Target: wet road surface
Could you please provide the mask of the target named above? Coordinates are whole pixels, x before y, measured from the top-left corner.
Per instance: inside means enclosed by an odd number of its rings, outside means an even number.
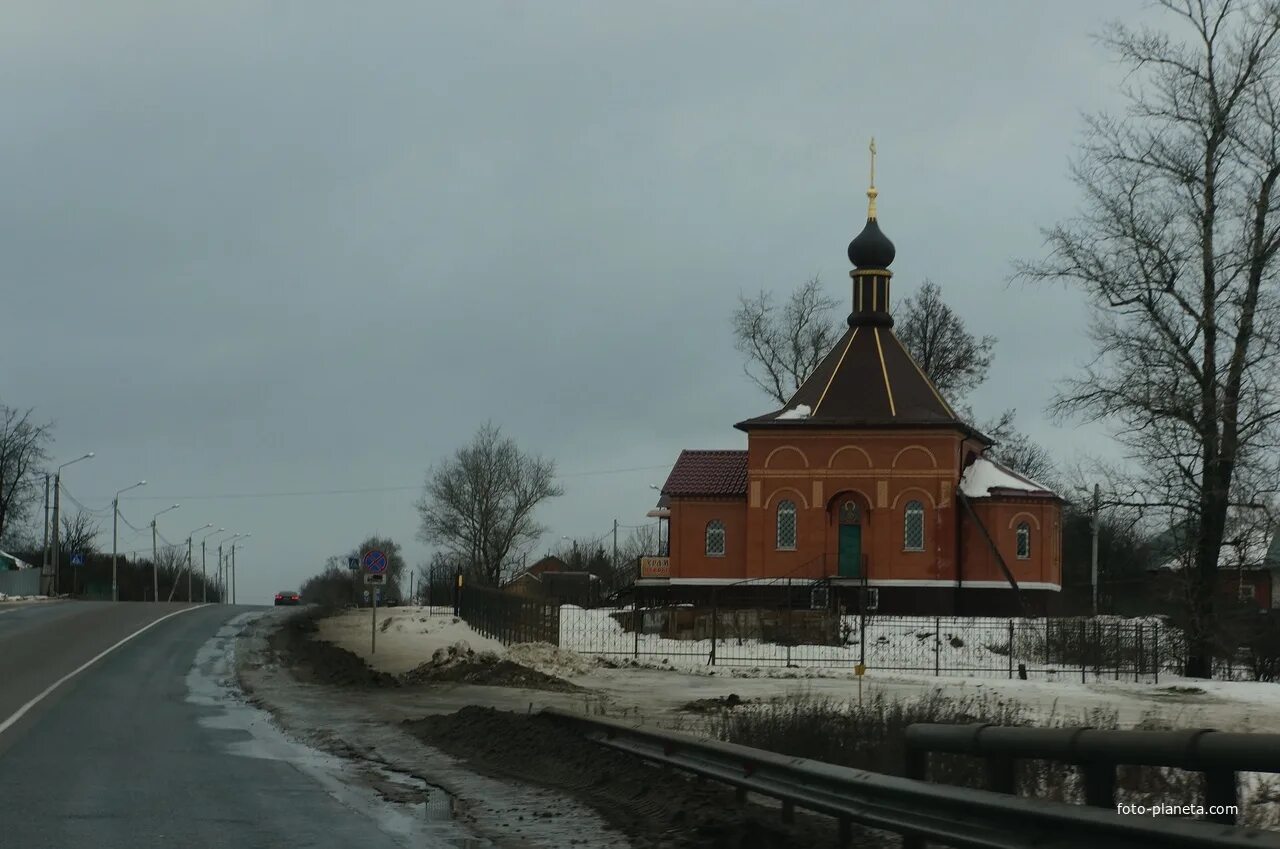
[[[439,809],[448,800],[422,786],[392,803],[376,787],[381,780],[405,792],[404,777],[356,775],[354,765],[286,739],[263,712],[244,703],[231,683],[235,637],[252,618],[272,613],[243,607],[63,602],[0,615],[0,844],[27,849],[50,847],[236,847],[468,847],[486,845],[463,836]]]

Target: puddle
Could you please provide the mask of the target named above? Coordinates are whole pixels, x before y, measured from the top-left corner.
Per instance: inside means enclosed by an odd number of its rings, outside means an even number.
[[[494,844],[467,833],[455,820],[457,801],[444,790],[416,776],[403,773],[376,762],[339,757],[289,738],[274,723],[269,713],[246,702],[236,684],[234,675],[236,639],[248,623],[265,614],[251,611],[231,619],[199,649],[186,679],[188,702],[207,709],[198,721],[202,727],[222,732],[240,732],[239,738],[223,745],[229,756],[285,761],[315,781],[329,795],[347,807],[369,817],[379,831],[406,847],[447,847],[451,849],[486,849]]]

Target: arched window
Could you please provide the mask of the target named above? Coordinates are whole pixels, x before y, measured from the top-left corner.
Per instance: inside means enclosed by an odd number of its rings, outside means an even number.
[[[1031,534],[1029,525],[1025,521],[1018,524],[1016,532],[1016,555],[1018,559],[1030,559],[1031,553]]]
[[[904,548],[909,551],[923,551],[925,546],[924,517],[924,507],[920,501],[913,500],[906,503],[904,518]]]
[[[725,556],[725,530],[723,522],[717,519],[708,523],[706,527],[705,548],[707,556]]]
[[[780,550],[795,550],[797,538],[797,521],[796,506],[794,502],[789,500],[783,500],[777,505],[776,528],[776,547]]]

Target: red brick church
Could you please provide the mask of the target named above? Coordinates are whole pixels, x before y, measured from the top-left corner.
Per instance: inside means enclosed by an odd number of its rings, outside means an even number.
[[[713,587],[767,587],[793,580],[822,581],[844,599],[887,613],[958,614],[1007,614],[1044,612],[1061,589],[1061,498],[1047,488],[983,456],[993,441],[958,417],[893,332],[890,266],[897,251],[878,225],[873,178],[866,226],[848,245],[853,307],[845,334],[784,407],[736,424],[747,436],[747,450],[684,450],[662,488],[663,500],[655,514],[665,522],[666,557],[643,559],[638,586],[670,597],[704,598]]]

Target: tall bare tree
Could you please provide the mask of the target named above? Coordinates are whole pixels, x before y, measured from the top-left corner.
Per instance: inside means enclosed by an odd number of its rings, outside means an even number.
[[[513,440],[503,436],[499,427],[487,422],[477,431],[470,444],[457,451],[454,457],[428,472],[424,492],[417,506],[420,516],[419,537],[428,544],[439,545],[469,565],[474,577],[493,587],[499,584],[513,552],[532,547],[546,530],[534,520],[534,511],[544,500],[564,493],[555,480],[555,462],[521,452]]]
[[[895,323],[895,333],[942,394],[954,403],[960,401],[985,380],[992,361],[996,339],[989,335],[978,338],[968,330],[962,318],[942,300],[940,287],[926,278],[920,288],[904,300]]]
[[[1275,255],[1280,248],[1277,184],[1280,175],[1280,7],[1276,2],[1231,2],[1227,0],[1161,0],[1186,39],[1160,31],[1112,25],[1102,40],[1131,72],[1122,91],[1129,105],[1122,115],[1092,115],[1072,174],[1086,196],[1081,215],[1046,232],[1051,253],[1044,260],[1019,266],[1022,280],[1070,283],[1083,291],[1093,306],[1092,336],[1097,356],[1082,376],[1063,385],[1056,410],[1111,423],[1133,464],[1123,484],[1136,502],[1167,510],[1188,520],[1196,533],[1195,588],[1189,614],[1188,676],[1209,676],[1216,570],[1232,503],[1260,501],[1276,488],[1277,354],[1280,345]]]
[[[813,277],[792,292],[780,308],[771,293],[763,291],[753,298],[741,297],[732,318],[736,349],[748,356],[743,370],[751,380],[780,404],[785,404],[836,343],[843,331],[832,315],[837,302],[824,292],[817,277]]]
[[[33,421],[33,409],[22,410],[0,404],[0,540],[11,534],[16,524],[26,521],[40,496],[34,472],[47,460],[47,449],[51,441],[51,424]]]
[[[61,516],[60,548],[69,555],[73,553],[93,553],[98,551],[96,540],[101,531],[101,524],[90,514],[84,511],[78,511],[73,515],[65,515]]]

